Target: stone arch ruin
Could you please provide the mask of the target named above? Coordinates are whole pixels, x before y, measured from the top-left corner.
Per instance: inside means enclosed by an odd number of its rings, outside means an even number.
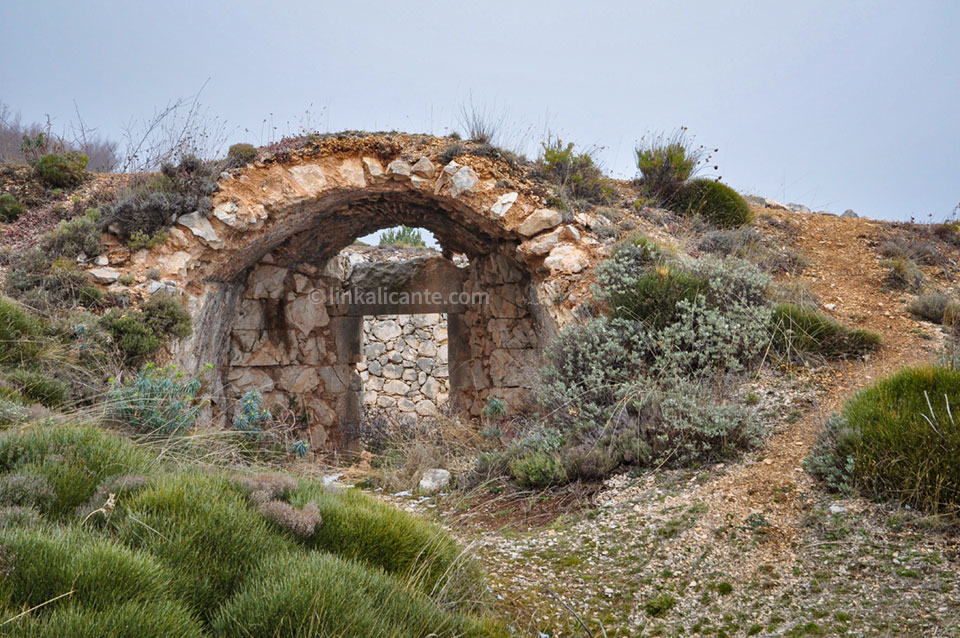
[[[297,401],[309,414],[311,446],[340,443],[347,423],[360,417],[360,384],[357,369],[361,318],[376,314],[447,313],[449,324],[450,406],[459,412],[476,417],[490,396],[501,398],[511,410],[521,410],[529,405],[532,376],[538,366],[541,346],[568,320],[583,290],[576,277],[603,253],[582,223],[563,223],[559,212],[546,208],[541,192],[519,169],[499,160],[469,155],[442,164],[438,158],[448,142],[428,136],[362,135],[325,137],[221,175],[210,215],[191,214],[180,217],[164,245],[132,255],[129,270],[162,269],[163,279],[152,287],[171,286],[187,293],[194,326],[193,337],[171,345],[170,359],[190,372],[211,366],[214,409],[222,419],[229,419],[236,399],[249,390],[259,390],[269,402]],[[431,230],[444,254],[401,269],[371,269],[357,276],[338,254],[360,236],[399,224]],[[470,265],[459,269],[450,259],[456,254],[466,255]],[[344,297],[351,288],[363,294]]]

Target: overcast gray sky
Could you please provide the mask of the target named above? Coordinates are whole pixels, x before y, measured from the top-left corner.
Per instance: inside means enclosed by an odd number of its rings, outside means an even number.
[[[262,122],[272,120],[279,134],[297,130],[308,109],[307,123],[322,131],[357,129],[444,133],[457,125],[458,107],[466,101],[508,117],[504,145],[526,144],[532,156],[546,128],[577,144],[602,146],[599,156],[610,175],[634,176],[633,146],[645,132],[687,126],[700,142],[721,149],[716,158],[724,181],[741,190],[836,212],[851,208],[866,216],[891,219],[946,219],[960,198],[960,2],[846,2],[830,1],[752,2],[570,2],[563,0],[497,2],[214,2],[168,0],[161,2],[5,2],[0,5],[0,99],[32,121],[49,114],[60,127],[72,120],[75,99],[87,123],[116,138],[125,122],[148,115],[174,98],[194,93],[209,79],[200,100],[229,125],[231,141],[269,142]]]

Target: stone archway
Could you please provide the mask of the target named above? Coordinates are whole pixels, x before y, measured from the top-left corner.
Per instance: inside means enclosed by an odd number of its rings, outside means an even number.
[[[261,390],[272,402],[297,398],[311,414],[313,446],[336,440],[345,420],[356,414],[356,317],[378,309],[337,305],[329,292],[341,288],[349,275],[336,255],[355,239],[379,229],[402,224],[432,230],[447,258],[456,252],[469,256],[469,265],[455,285],[462,293],[483,295],[483,304],[465,304],[452,313],[457,339],[456,366],[449,371],[457,392],[456,405],[464,414],[478,415],[488,397],[496,395],[516,410],[526,405],[540,346],[567,319],[576,296],[575,275],[596,260],[598,243],[578,223],[562,224],[560,213],[543,207],[539,194],[514,167],[486,158],[467,156],[438,167],[441,141],[427,136],[372,136],[328,138],[221,176],[210,217],[194,214],[181,217],[166,244],[132,260],[136,264],[162,266],[190,296],[195,336],[174,346],[170,356],[188,371],[212,364],[214,399],[220,414],[229,418],[232,402],[248,389]],[[443,278],[409,283],[430,290],[446,290]],[[380,311],[404,310],[388,303]]]

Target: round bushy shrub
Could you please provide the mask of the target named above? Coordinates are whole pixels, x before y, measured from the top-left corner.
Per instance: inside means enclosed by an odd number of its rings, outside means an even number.
[[[242,166],[254,160],[257,154],[257,150],[252,144],[246,143],[237,143],[229,146],[227,157],[229,166],[234,167]]]
[[[400,636],[473,637],[506,635],[502,628],[480,626],[473,620],[444,610],[425,595],[408,587],[380,571],[366,569],[360,564],[323,553],[312,553],[307,555],[283,554],[266,559],[242,589],[223,606],[212,623],[215,633],[224,636],[240,635],[252,638],[272,638],[279,635],[301,638],[320,636]]]
[[[84,178],[84,170],[88,162],[88,157],[81,153],[70,152],[62,154],[48,154],[41,157],[34,166],[34,174],[41,183],[50,188],[70,188],[80,185]]]
[[[61,529],[33,529],[7,530],[0,534],[0,546],[5,546],[12,557],[11,570],[3,577],[5,589],[9,590],[10,598],[7,602],[17,606],[29,607],[46,603],[66,592],[73,590],[73,594],[47,606],[46,611],[73,603],[92,610],[102,609],[131,600],[152,600],[163,595],[168,577],[166,572],[153,558],[112,542],[94,533]]]
[[[78,606],[59,608],[49,614],[36,617],[28,616],[18,622],[16,635],[26,638],[84,638],[94,636],[117,638],[202,638],[206,635],[197,619],[179,603],[165,600],[149,601],[136,600],[98,610]]]
[[[960,371],[946,368],[922,367],[903,370],[859,392],[847,402],[840,416],[833,419],[822,433],[812,456],[807,459],[805,467],[835,487],[852,486],[875,498],[890,499],[932,512],[955,511],[960,505],[960,415]]]
[[[676,203],[671,207],[678,213],[688,215],[700,215],[718,227],[728,228],[741,226],[750,223],[753,218],[753,213],[744,198],[732,188],[720,182],[707,179],[696,179],[686,183],[679,192]]]
[[[21,203],[12,195],[8,193],[4,193],[0,195],[0,222],[12,222],[17,220],[23,213],[25,209]]]

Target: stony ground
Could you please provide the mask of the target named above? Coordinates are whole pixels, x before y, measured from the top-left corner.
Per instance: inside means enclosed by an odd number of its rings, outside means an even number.
[[[766,211],[770,219],[788,215],[796,233],[795,247],[812,263],[800,277],[839,321],[881,332],[885,346],[871,358],[812,369],[767,369],[744,389],[761,398],[756,408],[772,432],[763,448],[738,462],[690,471],[652,472],[616,476],[585,497],[557,493],[496,495],[433,499],[394,497],[404,507],[439,519],[472,547],[491,576],[493,591],[520,628],[547,636],[672,636],[676,635],[761,636],[960,636],[960,548],[955,529],[941,520],[860,499],[840,500],[824,491],[800,468],[824,419],[858,388],[905,365],[930,360],[938,347],[939,332],[905,314],[902,296],[882,289],[883,272],[875,248],[885,230],[876,222]]]

